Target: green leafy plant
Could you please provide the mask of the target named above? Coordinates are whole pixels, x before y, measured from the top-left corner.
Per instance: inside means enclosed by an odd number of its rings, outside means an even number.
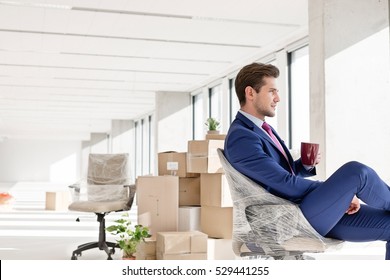
[[[209,131],[215,131],[219,128],[220,124],[220,122],[214,118],[211,117],[206,120],[205,124],[208,128]]]
[[[129,258],[133,257],[136,252],[137,246],[140,242],[144,242],[146,238],[151,237],[149,232],[149,228],[141,225],[135,225],[134,228],[131,224],[128,213],[126,213],[121,217],[125,217],[114,221],[115,224],[110,226],[106,228],[106,231],[111,233],[111,234],[120,237],[116,240],[118,245],[122,250],[124,258]]]

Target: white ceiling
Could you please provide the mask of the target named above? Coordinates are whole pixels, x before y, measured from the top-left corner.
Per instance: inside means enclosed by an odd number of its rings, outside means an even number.
[[[53,138],[87,140],[92,132],[108,132],[113,119],[134,119],[154,110],[155,92],[164,91],[189,92],[237,69],[244,62],[260,53],[275,43],[307,29],[307,0],[102,0],[98,1],[86,0],[26,0],[0,1],[0,139],[26,138],[31,139]]]

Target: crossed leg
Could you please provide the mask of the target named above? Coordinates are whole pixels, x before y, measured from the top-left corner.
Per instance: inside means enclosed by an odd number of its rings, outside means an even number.
[[[357,162],[349,162],[341,167],[331,176],[316,189],[306,196],[300,205],[301,210],[311,225],[322,235],[349,241],[368,241],[379,240],[390,241],[390,188],[386,183],[381,180],[375,171],[369,167]],[[361,209],[356,213],[352,215],[345,214],[351,202],[354,195],[355,195],[368,205],[362,205]],[[388,242],[386,255],[386,259],[390,259],[390,242]]]

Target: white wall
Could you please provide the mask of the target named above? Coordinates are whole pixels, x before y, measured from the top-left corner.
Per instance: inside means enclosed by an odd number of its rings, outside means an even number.
[[[371,166],[386,180],[390,178],[388,163],[390,156],[390,129],[388,111],[390,107],[390,96],[389,73],[390,69],[389,42],[389,20],[388,1],[367,0],[363,1],[347,0],[342,1],[332,0],[309,1],[309,16],[311,88],[311,140],[321,142],[323,157],[322,176],[327,177],[347,161],[356,160]]]
[[[88,157],[89,153],[124,153],[126,152],[130,154],[130,163],[134,158],[133,152],[134,147],[133,138],[133,132],[134,122],[127,120],[119,120],[112,123],[111,141],[109,141],[106,133],[92,133],[90,141],[35,140],[7,139],[0,143],[0,182],[19,182],[23,181],[34,182],[50,182],[68,184],[73,183],[85,177],[88,165]]]
[[[79,169],[81,142],[77,141],[35,140],[20,140],[10,139],[0,143],[0,182],[40,181],[64,183],[72,183],[79,179],[80,174]]]

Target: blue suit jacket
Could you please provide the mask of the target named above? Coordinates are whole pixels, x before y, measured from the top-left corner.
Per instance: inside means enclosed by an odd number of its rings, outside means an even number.
[[[303,166],[300,159],[294,162],[288,149],[282,140],[272,128],[273,132],[283,147],[288,157],[290,164],[294,171],[295,175],[292,175],[287,160],[268,135],[250,120],[238,111],[236,118],[231,125],[225,141],[225,145],[224,149],[226,158],[232,165],[237,170],[261,185],[271,193],[289,200],[298,203],[310,192],[318,186],[319,182],[302,178],[312,176],[316,174],[315,168],[308,172]]]

